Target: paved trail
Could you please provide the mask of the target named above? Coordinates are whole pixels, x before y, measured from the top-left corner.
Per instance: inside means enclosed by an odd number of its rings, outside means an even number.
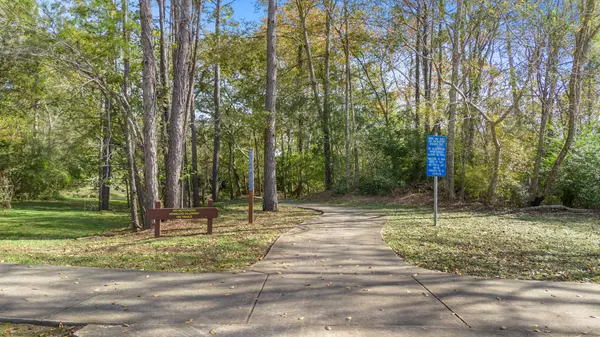
[[[539,334],[566,335],[600,335],[600,285],[483,279],[434,272],[411,266],[396,256],[382,240],[381,231],[385,221],[384,214],[374,211],[317,205],[303,205],[324,211],[323,215],[292,230],[280,237],[265,259],[243,272],[204,274],[161,273],[89,268],[14,265],[0,264],[0,320],[85,323],[91,324],[79,332],[79,336],[211,336],[211,330],[219,336],[522,336]]]

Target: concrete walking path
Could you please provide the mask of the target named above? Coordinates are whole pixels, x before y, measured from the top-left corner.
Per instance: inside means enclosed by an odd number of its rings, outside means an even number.
[[[234,273],[184,274],[89,268],[0,264],[0,320],[91,324],[78,332],[78,336],[210,336],[213,331],[219,336],[522,336],[539,334],[568,335],[600,335],[600,285],[488,279],[461,276],[430,271],[409,265],[395,255],[382,240],[381,231],[385,221],[384,214],[376,211],[317,205],[302,205],[324,211],[323,215],[299,226],[281,236],[264,259],[246,270]]]

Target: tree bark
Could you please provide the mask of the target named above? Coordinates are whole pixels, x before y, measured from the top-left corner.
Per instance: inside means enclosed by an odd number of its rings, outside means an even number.
[[[212,177],[212,197],[214,201],[219,201],[219,189],[220,185],[219,180],[219,164],[221,136],[221,124],[220,101],[220,59],[219,57],[220,53],[219,49],[220,43],[220,28],[221,30],[220,22],[221,0],[216,0],[215,27],[216,46],[217,50],[216,54],[217,60],[214,66],[214,103],[215,107],[214,116],[214,145],[213,154]]]
[[[276,144],[275,133],[276,109],[276,95],[277,91],[276,87],[277,71],[276,46],[276,0],[269,0],[268,10],[267,39],[267,78],[265,108],[267,111],[267,126],[264,132],[264,186],[263,211],[277,211],[278,207],[278,203],[276,173],[276,162],[275,158]]]
[[[153,30],[151,4],[151,0],[140,0],[140,10],[142,31],[141,38],[143,53],[143,65],[142,69],[143,79],[143,99],[144,121],[144,170],[146,210],[153,208],[154,201],[158,200],[158,186],[156,130],[156,122],[157,114],[155,84],[156,82],[156,63],[154,55]],[[148,229],[153,226],[147,217],[144,225],[144,229]]]
[[[545,147],[546,131],[550,115],[553,111],[557,86],[558,75],[557,73],[558,55],[560,46],[554,33],[548,36],[548,52],[543,89],[541,95],[541,119],[536,155],[534,162],[534,167],[530,189],[531,204],[533,205],[541,203],[541,200],[538,201],[538,189],[541,166],[541,160],[545,151]]]
[[[234,142],[233,135],[230,135],[228,143],[229,156],[228,165],[228,175],[230,195],[230,200],[234,200],[234,179],[233,170],[234,162],[233,147]]]
[[[304,43],[307,56],[311,86],[313,92],[313,96],[318,113],[321,118],[323,131],[324,131],[324,142],[323,140],[325,163],[325,184],[326,190],[330,190],[333,184],[332,175],[328,158],[329,152],[327,149],[329,144],[329,139],[325,140],[325,126],[329,126],[325,122],[324,104],[322,108],[318,90],[318,86],[313,61],[312,52],[309,40],[306,22],[307,11],[303,7],[300,0],[296,0],[296,4],[298,9],[302,27],[303,29]],[[325,24],[330,25],[329,18]],[[329,60],[327,56],[325,60]],[[328,37],[331,34],[327,34]],[[329,37],[327,39],[329,42]],[[328,131],[327,136],[328,138]]]
[[[129,118],[127,114],[125,114],[122,124],[125,137],[128,166],[128,174],[129,176],[127,180],[128,194],[128,202],[131,214],[131,227],[133,231],[141,230],[138,213],[137,195],[138,191],[135,182],[135,168],[134,164],[135,160],[135,149],[134,140],[129,123]],[[129,83],[128,83],[130,67],[129,48],[129,39],[128,4],[128,0],[122,0],[123,22],[123,38],[124,42],[123,51],[123,94],[126,100],[129,96]]]
[[[159,98],[163,111],[162,116],[162,120],[164,124],[164,136],[167,137],[167,125],[170,115],[170,106],[168,97],[169,87],[167,64],[168,64],[167,53],[167,49],[165,39],[165,24],[166,0],[157,0],[159,11],[160,44],[159,49],[160,56],[159,63],[160,83]]]
[[[262,195],[262,183],[260,165],[259,145],[258,140],[254,131],[253,129],[254,148],[255,150],[255,164],[256,174],[255,185],[256,183],[255,190],[255,195],[260,196],[258,195]]]
[[[452,60],[451,81],[452,85],[450,89],[449,96],[450,101],[449,106],[448,134],[447,155],[447,171],[448,193],[448,199],[452,202],[455,198],[455,184],[454,169],[455,147],[456,128],[457,106],[457,94],[456,87],[458,80],[459,63],[460,59],[459,51],[461,22],[462,18],[462,0],[457,0],[457,7],[454,22],[454,28],[452,46]]]
[[[326,34],[325,49],[324,72],[324,92],[322,121],[323,141],[325,168],[325,186],[326,190],[331,190],[333,187],[333,174],[330,133],[330,112],[331,108],[330,103],[330,65],[331,43],[331,30],[333,10],[332,6],[335,4],[330,0],[325,0],[326,12]]]
[[[415,63],[415,84],[414,82],[415,90],[415,128],[418,130],[420,127],[420,87],[421,55],[421,44],[422,40],[421,31],[421,0],[417,0],[416,17],[416,30]]]
[[[180,207],[180,186],[179,182],[182,168],[184,135],[183,128],[187,93],[186,88],[188,80],[188,69],[191,38],[190,28],[191,18],[190,14],[191,0],[174,0],[175,17],[177,22],[176,35],[177,44],[174,61],[174,74],[171,113],[169,124],[168,150],[167,157],[166,176],[165,207],[170,208]]]
[[[345,67],[345,76],[344,99],[345,130],[345,178],[346,190],[349,190],[351,185],[351,164],[352,160],[350,151],[351,139],[350,110],[350,99],[349,97],[350,93],[351,73],[349,45],[349,36],[348,13],[348,0],[344,0],[343,4],[344,20],[344,45]]]
[[[169,69],[168,48],[165,37],[165,26],[166,4],[167,0],[157,0],[159,16],[159,60],[158,75],[160,84],[156,87],[157,103],[157,108],[161,114],[159,130],[159,141],[158,150],[162,152],[165,172],[168,161],[167,152],[168,136],[168,127],[170,118],[171,110],[169,94],[170,90],[169,83]],[[172,7],[171,10],[171,18],[173,18],[174,12]],[[171,33],[173,33],[173,22],[171,22]],[[163,181],[163,194],[165,187]]]
[[[104,104],[105,114],[104,127],[103,154],[102,173],[101,196],[100,210],[109,210],[110,196],[110,186],[112,175],[111,165],[112,149],[112,127],[111,123],[112,119],[111,112],[112,109],[109,97],[105,97]]]
[[[194,47],[192,59],[192,64],[190,72],[190,77],[188,97],[190,113],[191,143],[192,177],[192,207],[200,207],[199,180],[198,168],[197,141],[196,116],[194,106],[194,83],[199,41],[202,7],[203,1],[199,1],[197,5],[196,23]]]

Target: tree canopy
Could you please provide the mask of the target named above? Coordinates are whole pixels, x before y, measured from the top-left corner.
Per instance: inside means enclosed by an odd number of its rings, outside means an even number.
[[[208,198],[236,198],[248,193],[248,149],[255,148],[256,194],[268,196],[268,210],[276,210],[277,192],[285,199],[328,190],[336,193],[387,194],[406,188],[429,188],[425,170],[426,135],[448,135],[448,173],[441,185],[448,199],[518,206],[560,203],[570,207],[600,207],[599,62],[600,10],[594,0],[505,1],[391,0],[286,0],[257,2],[257,6],[270,12],[272,20],[238,21],[230,3],[217,0],[45,0],[0,0],[0,207],[10,207],[10,200],[53,197],[63,190],[93,185],[98,190],[99,208],[107,208],[112,188],[128,192],[134,227],[142,227],[144,211],[157,197],[171,206],[200,205]]]

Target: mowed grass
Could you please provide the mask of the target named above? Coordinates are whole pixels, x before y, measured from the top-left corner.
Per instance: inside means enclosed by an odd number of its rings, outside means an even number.
[[[423,208],[405,208],[391,211],[389,220],[384,230],[384,238],[391,248],[410,263],[426,268],[459,274],[492,277],[537,280],[600,282],[600,221],[599,217],[571,214],[501,214],[489,212],[481,212],[442,210],[438,227],[434,227],[431,210]]]
[[[563,212],[535,212],[508,214],[489,210],[474,211],[474,205],[463,205],[465,209],[454,207],[445,207],[440,210],[439,227],[433,227],[433,208],[422,204],[431,202],[429,195],[413,195],[393,197],[335,196],[325,195],[307,199],[335,205],[383,210],[388,213],[388,220],[383,233],[385,241],[400,256],[410,263],[428,269],[466,275],[517,279],[588,282],[600,283],[600,216],[598,212],[586,214]],[[410,204],[415,201],[420,204]]]
[[[14,203],[14,209],[0,212],[0,261],[5,263],[65,265],[184,272],[208,272],[241,269],[261,259],[278,235],[319,214],[313,211],[282,205],[279,212],[256,212],[255,224],[247,224],[247,203],[241,202],[218,203],[219,217],[214,220],[213,235],[206,235],[207,225],[205,219],[185,221],[169,221],[162,224],[162,237],[155,239],[153,231],[133,232],[129,229],[129,218],[125,205],[120,201],[112,205],[115,211],[103,212],[94,211],[95,201],[74,199],[65,201],[32,202]]]

